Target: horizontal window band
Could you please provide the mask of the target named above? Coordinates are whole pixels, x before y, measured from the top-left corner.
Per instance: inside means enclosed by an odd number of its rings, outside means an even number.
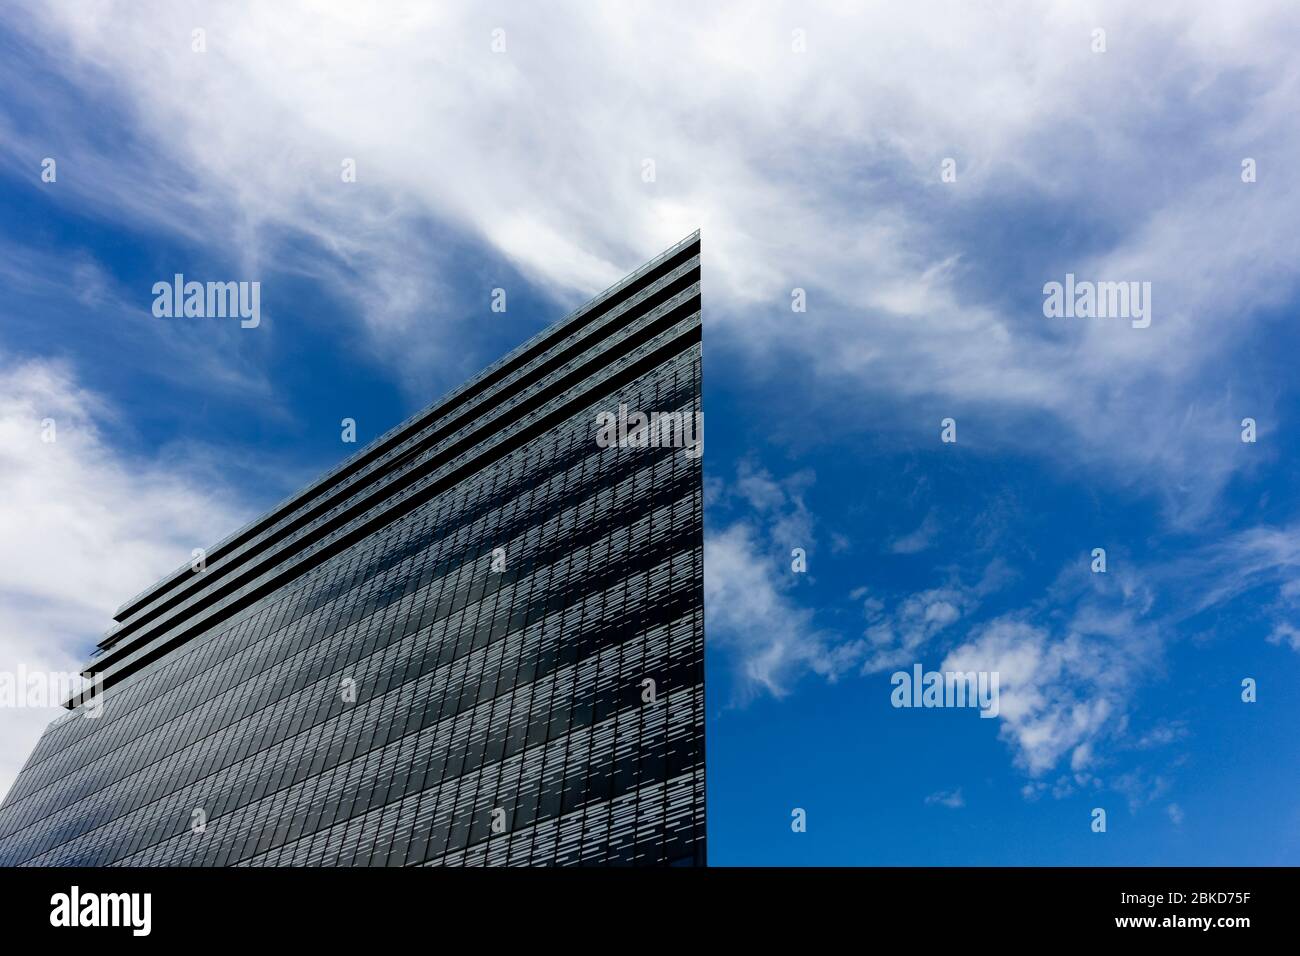
[[[273,577],[221,610],[220,614],[196,624],[136,658],[119,666],[117,661],[102,659],[93,662],[87,667],[86,676],[102,674],[104,690],[215,624],[274,592],[286,582],[294,579],[362,540],[378,528],[388,524],[552,429],[591,404],[597,397],[634,381],[702,340],[701,327],[697,320],[686,330],[610,378],[573,398],[541,419],[385,511],[352,528],[324,547]],[[438,466],[432,461],[403,477],[404,486],[415,483]],[[242,577],[230,581],[222,591],[234,591],[246,580]],[[83,695],[77,695],[64,704],[71,710],[83,702]],[[310,537],[320,538],[335,527],[316,529]],[[342,525],[356,515],[341,515],[338,524]],[[209,603],[215,603],[222,595],[214,592]],[[300,543],[305,547],[311,541],[305,540]]]
[[[698,234],[686,239],[682,248],[621,288],[616,286],[602,294],[588,310],[539,333],[531,344],[525,343],[521,352],[504,360],[498,367],[489,369],[476,381],[472,381],[410,419],[307,488],[256,520],[233,538],[213,549],[210,556],[217,557],[250,540],[280,517],[340,483],[395,448],[459,404],[464,404],[504,380],[553,346],[556,341],[597,321],[626,301],[699,255],[700,248]],[[184,570],[178,570],[123,604],[114,615],[114,620],[123,621],[184,579]]]
[[[208,552],[205,559],[211,566],[251,542],[256,542],[259,551],[290,536],[342,502],[380,481],[411,458],[464,427],[482,414],[482,409],[470,408],[417,441],[397,459],[357,483],[341,487],[310,503],[309,507],[279,528],[271,528],[273,518],[283,518],[292,511],[283,507],[275,510],[232,540]],[[210,566],[202,582],[194,583],[190,575],[174,578],[168,588],[155,594],[151,606],[138,608],[141,612],[134,616],[118,614],[121,625],[100,642],[100,649],[107,650],[118,645],[127,637],[210,584],[229,569]],[[493,397],[495,401],[504,403],[524,392],[558,368],[592,348],[593,342],[586,338],[570,345]],[[627,320],[634,322],[700,281],[698,263],[695,268],[637,306],[637,314]],[[384,451],[362,452],[368,460],[347,468],[349,476],[364,468],[375,458],[392,450],[411,438],[418,429],[403,430],[400,442],[389,442]],[[615,308],[626,300],[608,303]],[[347,476],[340,474],[335,487]],[[260,541],[256,540],[262,531],[267,535]],[[254,551],[240,557],[245,559],[258,552]],[[176,592],[163,600],[167,591]]]
[[[212,590],[218,580],[233,572],[239,574],[238,581],[245,582],[268,570],[267,566],[291,557],[313,542],[415,483],[439,467],[503,431],[566,390],[575,386],[672,328],[698,309],[699,298],[696,294],[620,342],[616,351],[602,353],[548,385],[508,412],[507,416],[488,424],[443,449],[425,462],[353,502],[326,521],[306,531],[298,540],[290,542],[291,549],[256,562],[249,560],[206,569],[191,589],[168,602],[170,606],[197,599],[196,603],[182,610],[187,615],[208,606],[239,588],[233,580]],[[87,667],[87,673],[104,671],[130,653],[131,647],[139,647],[143,634],[129,642],[116,644]],[[392,467],[397,468],[406,462],[398,461]]]

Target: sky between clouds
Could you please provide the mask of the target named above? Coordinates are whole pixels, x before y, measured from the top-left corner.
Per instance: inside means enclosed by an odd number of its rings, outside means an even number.
[[[48,209],[52,224],[9,220],[0,236],[0,277],[11,294],[0,345],[3,648],[50,666],[80,659],[120,601],[309,477],[317,463],[250,434],[199,434],[150,399],[229,407],[272,432],[306,416],[305,402],[272,366],[313,330],[399,388],[392,407],[412,412],[534,329],[489,334],[474,326],[490,288],[510,276],[553,319],[697,227],[703,236],[710,420],[766,403],[772,422],[709,435],[708,639],[726,663],[728,708],[929,660],[1002,669],[1006,701],[997,731],[1026,790],[1092,779],[1104,749],[1129,746],[1132,700],[1195,617],[1250,597],[1277,652],[1295,650],[1297,538],[1283,423],[1293,407],[1298,195],[1289,172],[1299,150],[1300,13],[1292,3],[1181,4],[1176,12],[1138,4],[687,4],[54,3],[12,6],[3,16],[0,194]],[[971,461],[1023,459],[1041,484],[1091,487],[1120,501],[1143,538],[1105,581],[1054,553],[1041,588],[987,543],[1013,534],[1018,506],[992,492],[961,538],[933,461],[941,417],[954,416]],[[294,291],[265,294],[268,327],[250,334],[151,326],[144,288],[186,265]],[[847,513],[827,514],[837,448],[903,446],[897,524],[869,532]],[[1043,318],[1042,284],[1066,275],[1153,283],[1153,325]],[[911,571],[891,582],[794,579],[788,568],[794,545],[821,562],[883,552]],[[37,732],[6,719],[0,770],[6,784]],[[928,803],[969,810],[975,795],[952,779]],[[47,415],[68,421],[53,452],[32,429]],[[1243,450],[1239,421],[1257,418],[1261,442]],[[127,261],[107,252],[120,232],[141,255]],[[58,184],[38,182],[42,157],[58,157]],[[1242,158],[1256,159],[1258,182],[1241,182]],[[356,160],[357,183],[340,182],[342,159]],[[806,290],[808,312],[791,313],[792,289]],[[1106,29],[1106,53],[1092,52],[1094,27]],[[196,27],[206,30],[205,54],[190,45]],[[939,178],[950,156],[958,179]]]

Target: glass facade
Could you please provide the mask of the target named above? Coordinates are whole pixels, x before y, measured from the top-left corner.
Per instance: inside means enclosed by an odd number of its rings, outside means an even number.
[[[673,865],[705,862],[703,695],[702,476],[700,455],[669,441],[599,440],[601,415],[680,412],[688,424],[699,410],[701,387],[699,234],[678,244],[269,512],[124,605],[87,668],[104,689],[49,725],[0,808],[0,865]]]

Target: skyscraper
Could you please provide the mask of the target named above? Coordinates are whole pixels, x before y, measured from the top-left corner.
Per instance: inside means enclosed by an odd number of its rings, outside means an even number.
[[[123,605],[86,670],[101,686],[48,727],[0,808],[0,865],[185,865],[702,864],[705,859],[704,798],[702,520],[699,236],[680,242],[287,500]]]

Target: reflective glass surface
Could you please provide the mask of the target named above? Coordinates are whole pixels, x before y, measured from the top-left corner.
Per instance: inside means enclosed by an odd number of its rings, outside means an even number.
[[[597,416],[619,409],[695,414],[700,408],[699,240],[695,235],[674,248],[222,544],[202,573],[175,573],[122,607],[118,625],[90,665],[108,678],[100,717],[88,720],[79,706],[49,726],[0,809],[0,865],[656,865],[704,863],[702,460],[681,447],[600,446]]]

